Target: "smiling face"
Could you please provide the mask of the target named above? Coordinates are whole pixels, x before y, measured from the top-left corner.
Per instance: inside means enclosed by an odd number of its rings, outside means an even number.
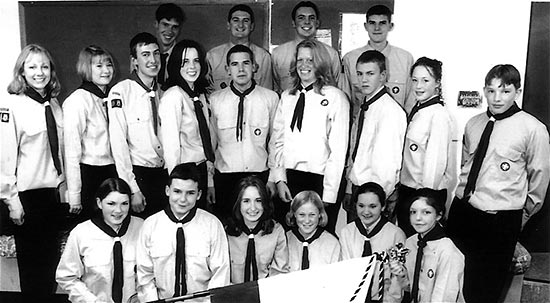
[[[106,87],[112,80],[114,72],[114,68],[112,63],[108,57],[104,56],[96,56],[92,58],[91,69],[92,82],[104,91]]]
[[[367,21],[364,25],[367,32],[369,36],[370,41],[377,44],[386,42],[388,33],[393,29],[393,23],[391,23],[386,15],[370,15]]]
[[[263,214],[264,210],[263,208],[261,196],[258,190],[255,186],[248,186],[244,191],[240,203],[240,211],[244,221],[245,225],[251,229],[255,227],[259,221]]]
[[[316,71],[317,71],[314,60],[313,53],[312,49],[308,47],[300,47],[297,51],[296,61],[296,65],[297,73],[301,81],[303,88],[308,86],[316,81]]]
[[[254,64],[251,59],[249,54],[245,52],[235,52],[230,55],[229,65],[228,68],[228,73],[235,85],[239,90],[243,91],[247,89],[251,86],[251,81],[253,76],[254,68]]]
[[[182,55],[182,65],[180,69],[180,73],[183,79],[186,81],[190,88],[194,89],[194,83],[198,78],[200,74],[201,70],[200,62],[198,52],[195,48],[188,48],[183,50]]]
[[[495,79],[492,79],[489,85],[485,86],[484,91],[485,96],[487,100],[489,111],[493,114],[501,114],[508,110],[514,103],[519,97],[521,93],[521,88],[517,89],[513,84],[504,84],[501,79]]]
[[[195,207],[196,201],[200,198],[201,194],[200,190],[198,188],[198,183],[192,180],[186,180],[174,178],[171,182],[170,186],[166,186],[165,192],[169,199],[170,208],[176,218],[181,219],[186,215],[187,215],[192,208]]]
[[[159,71],[160,67],[160,51],[158,46],[156,43],[144,44],[143,43],[136,46],[136,58],[132,58],[133,65],[137,67],[137,73],[144,82],[147,79],[151,80],[156,77]]]
[[[307,202],[299,207],[295,212],[294,217],[295,215],[296,224],[301,235],[306,239],[312,236],[315,232],[317,228],[319,223],[320,217],[319,209],[311,202]]]
[[[169,20],[162,18],[161,20],[155,23],[156,32],[157,38],[162,45],[163,50],[167,50],[173,46],[180,31],[180,23],[173,18]]]
[[[440,86],[440,82],[435,79],[429,71],[427,67],[419,65],[413,71],[412,78],[413,88],[416,96],[416,100],[422,103],[430,99],[434,96],[438,94],[438,90]]]
[[[310,7],[299,7],[296,12],[295,18],[292,23],[296,31],[297,36],[301,39],[305,39],[313,37],[316,33],[317,29],[319,25],[319,21],[316,14],[314,9]]]
[[[441,217],[441,215],[437,213],[436,209],[428,204],[426,198],[419,198],[411,204],[410,211],[410,220],[411,224],[416,231],[422,236],[423,236],[432,229]]]
[[[366,192],[359,195],[357,199],[356,208],[358,216],[365,227],[369,228],[376,222],[380,219],[382,212],[383,208],[378,196],[371,192]]]
[[[117,231],[120,227],[123,221],[127,217],[129,210],[129,195],[114,191],[109,193],[105,198],[101,200],[97,197],[97,204],[102,213],[103,218],[106,224],[110,226],[113,230]]]
[[[227,23],[227,27],[230,32],[232,37],[237,39],[248,38],[254,28],[254,23],[252,23],[251,17],[249,13],[244,11],[233,11],[230,21]]]
[[[379,65],[375,62],[368,62],[366,63],[358,63],[356,69],[357,77],[360,86],[360,90],[362,94],[366,95],[367,99],[371,97],[386,81],[386,71],[381,72]]]
[[[44,96],[45,94],[45,89],[50,81],[51,79],[51,65],[49,60],[45,54],[40,52],[31,52],[25,60],[22,74],[26,81],[27,85],[35,90],[40,94]]]

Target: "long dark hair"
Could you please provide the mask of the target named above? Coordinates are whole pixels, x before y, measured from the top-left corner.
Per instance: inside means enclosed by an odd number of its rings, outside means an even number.
[[[206,62],[206,53],[201,44],[193,40],[182,40],[175,45],[173,49],[167,64],[168,77],[167,82],[167,87],[171,87],[177,85],[181,87],[185,81],[181,75],[180,71],[182,64],[182,56],[187,49],[193,48],[197,50],[201,70],[197,79],[194,83],[194,90],[200,94],[206,93],[209,83],[206,77],[208,70],[208,66]]]

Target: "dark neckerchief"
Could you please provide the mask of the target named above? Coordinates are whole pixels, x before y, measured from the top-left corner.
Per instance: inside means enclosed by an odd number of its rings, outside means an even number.
[[[514,101],[514,104],[508,109],[504,112],[500,114],[492,114],[488,107],[486,113],[488,117],[494,117],[496,121],[497,120],[501,120],[509,117],[521,111],[521,110],[517,105]]]
[[[302,270],[307,269],[308,269],[310,265],[309,258],[309,251],[308,246],[314,241],[320,237],[324,230],[320,227],[318,227],[314,233],[310,238],[306,239],[303,236],[299,231],[297,227],[291,229],[293,233],[299,241],[303,243],[302,259],[301,268]]]
[[[170,205],[167,205],[164,209],[165,213],[172,222],[178,224],[176,235],[176,252],[175,271],[176,277],[174,291],[175,289],[174,297],[181,296],[187,294],[186,273],[186,265],[185,242],[185,237],[183,227],[184,224],[192,220],[196,216],[197,207],[193,207],[185,217],[181,220],[177,219],[170,208]]]
[[[92,223],[109,236],[115,239],[115,242],[113,246],[113,261],[114,267],[112,287],[112,300],[117,303],[122,303],[122,289],[124,284],[123,261],[122,246],[120,238],[126,234],[132,217],[128,214],[122,222],[121,228],[117,231],[113,230],[105,221],[101,212],[98,212],[98,214],[90,219]]]
[[[258,280],[258,270],[255,253],[255,247],[254,236],[260,232],[262,228],[262,224],[258,223],[251,231],[243,222],[240,225],[242,232],[248,236],[247,252],[246,253],[244,271],[245,269],[244,278],[244,282],[248,282],[251,281],[250,274],[252,270],[252,281]]]
[[[79,88],[91,93],[99,98],[104,99],[108,97],[109,89],[109,87],[106,87],[106,89],[104,93],[97,85],[92,82],[88,81],[83,81]]]
[[[146,92],[157,91],[157,87],[158,87],[157,83],[154,78],[152,87],[147,87],[138,75],[136,71],[134,71],[130,74],[129,78],[139,84]]]
[[[43,97],[34,89],[28,86],[24,93],[24,94],[35,101],[41,104],[47,104],[44,106],[45,114],[45,120],[47,128],[47,136],[51,154],[53,163],[58,175],[62,175],[62,166],[61,161],[59,155],[59,138],[57,132],[57,125],[52,109],[50,105],[51,98],[51,90],[46,86],[46,93],[44,97]]]
[[[367,238],[364,242],[364,247],[362,255],[362,257],[372,255],[372,248],[370,243],[370,239],[380,232],[380,231],[388,221],[384,216],[381,216],[379,221],[376,225],[371,231],[372,232],[367,232],[367,231],[360,219],[358,218],[354,220],[355,224],[359,231],[363,236]]]
[[[251,86],[243,92],[241,92],[234,86],[234,82],[232,81],[231,80],[230,87],[231,91],[236,95],[239,97],[238,110],[237,122],[236,129],[236,137],[237,141],[242,141],[243,128],[244,114],[244,101],[245,97],[249,94],[255,89],[256,85],[256,83],[254,79],[252,79],[251,84]]]
[[[387,92],[385,85],[382,89],[371,98],[367,100],[366,96],[360,107],[360,113],[358,119],[358,125],[355,140],[355,146],[352,153],[352,161],[354,161],[356,157],[359,145],[364,123],[364,117],[365,113],[374,102],[378,100],[384,95],[387,93]]]
[[[413,116],[419,111],[424,108],[426,108],[433,105],[440,104],[441,106],[445,106],[444,105],[439,96],[433,96],[432,98],[427,101],[423,103],[418,102],[415,104],[408,117],[408,122],[412,121]]]
[[[298,87],[299,92],[300,92],[298,100],[295,106],[295,107],[290,127],[293,132],[295,126],[297,127],[299,132],[301,132],[302,125],[304,112],[305,108],[305,93],[313,89],[314,85],[314,83],[311,84],[304,88],[303,87],[301,83],[300,83]]]
[[[418,303],[418,291],[419,277],[423,255],[423,250],[429,241],[439,240],[440,239],[446,237],[445,233],[442,227],[439,223],[435,223],[437,224],[423,237],[418,233],[418,243],[417,241],[418,249],[417,256],[416,256],[412,288],[411,296],[413,300],[413,302]]]
[[[134,81],[140,85],[148,94],[151,108],[152,118],[152,123],[155,136],[158,135],[159,120],[158,113],[158,107],[155,96],[157,95],[157,83],[154,78],[152,87],[147,87],[139,77],[136,71],[133,71],[130,76],[130,79]]]

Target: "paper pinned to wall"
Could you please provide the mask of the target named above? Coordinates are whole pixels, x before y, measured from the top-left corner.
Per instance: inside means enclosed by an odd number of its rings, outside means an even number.
[[[367,44],[368,39],[368,34],[365,29],[364,25],[366,18],[365,14],[353,13],[342,13],[341,16],[342,21],[341,24],[341,35],[340,33],[341,41],[340,40],[341,48],[341,54],[344,55],[350,51],[357,48],[361,47]]]
[[[315,38],[319,41],[320,41],[332,47],[332,33],[331,29],[318,29],[316,33]]]

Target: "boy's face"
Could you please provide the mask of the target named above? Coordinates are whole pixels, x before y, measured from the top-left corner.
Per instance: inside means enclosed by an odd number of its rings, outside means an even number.
[[[173,18],[169,20],[164,18],[155,23],[156,32],[157,38],[162,45],[164,49],[168,49],[174,44],[176,39],[179,34],[180,30],[180,23]]]
[[[254,64],[251,59],[249,54],[245,52],[237,52],[230,55],[230,60],[228,68],[228,73],[233,81],[235,86],[241,89],[245,89],[249,87],[253,76],[254,68]]]
[[[314,36],[316,32],[319,25],[319,21],[316,14],[314,9],[310,7],[301,7],[297,9],[294,21],[293,22],[293,26],[295,29],[298,36],[303,39],[306,39]]]
[[[180,219],[187,215],[192,208],[195,207],[196,201],[200,198],[201,194],[200,190],[198,188],[198,183],[192,180],[174,179],[171,182],[170,186],[166,186],[165,192],[169,199],[170,208],[175,216]]]
[[[359,83],[359,87],[362,94],[366,95],[367,99],[371,97],[386,81],[386,72],[381,72],[378,64],[374,62],[370,62],[366,63],[361,63],[357,64],[356,68],[357,78]]]
[[[230,21],[227,23],[227,27],[231,32],[232,37],[237,38],[246,38],[250,35],[254,28],[254,23],[252,23],[250,14],[248,12],[240,11],[235,11],[232,15]]]
[[[484,93],[487,100],[488,104],[489,111],[493,114],[499,114],[503,113],[511,107],[517,99],[521,93],[521,88],[518,89],[512,84],[505,85],[500,79],[495,78],[491,80],[490,84],[484,87]]]
[[[146,44],[141,43],[136,46],[136,58],[132,58],[132,63],[137,69],[138,74],[143,77],[152,78],[156,77],[159,71],[160,65],[160,51],[158,46],[156,43]]]
[[[383,15],[372,15],[368,17],[367,21],[364,25],[367,32],[368,32],[369,38],[372,42],[378,43],[385,42],[387,38],[388,33],[393,29],[393,23],[391,23],[387,16]]]

